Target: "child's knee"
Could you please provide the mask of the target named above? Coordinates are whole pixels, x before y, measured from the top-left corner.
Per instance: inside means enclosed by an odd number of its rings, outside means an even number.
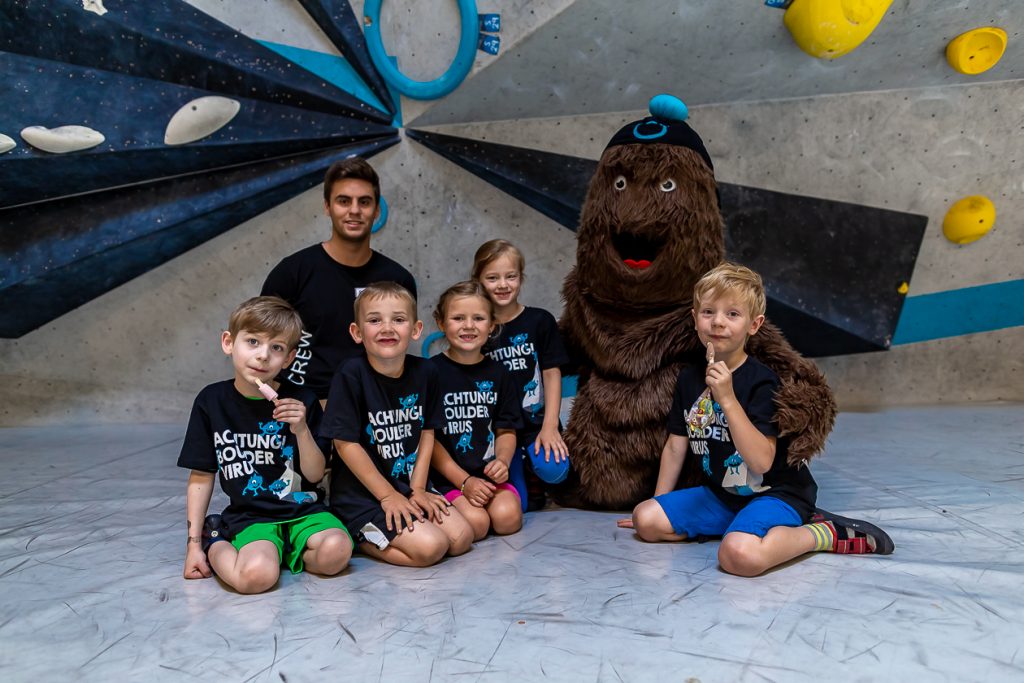
[[[278,581],[280,574],[280,564],[266,557],[243,562],[239,567],[237,584],[233,586],[239,593],[250,594],[262,593],[272,588]]]
[[[635,533],[643,540],[653,542],[661,540],[662,535],[666,532],[665,527],[670,527],[667,517],[660,505],[653,498],[637,504],[632,516]]]
[[[474,528],[462,515],[457,512],[453,512],[448,518],[444,519],[441,527],[448,537],[449,541],[448,555],[455,556],[463,554],[467,552],[471,549],[474,538]]]
[[[352,543],[348,536],[340,530],[335,529],[333,533],[326,533],[319,539],[315,547],[311,548],[315,554],[315,565],[314,570],[325,575],[333,575],[341,572],[348,564],[351,559],[353,548]]]
[[[739,576],[748,577],[758,576],[767,569],[759,538],[753,535],[731,533],[724,537],[718,551],[718,563],[725,572]]]
[[[509,491],[506,495],[497,496],[488,509],[490,521],[495,534],[504,535],[515,533],[521,529],[523,516],[519,499]]]
[[[403,539],[400,548],[416,566],[426,567],[435,564],[443,558],[450,548],[450,541],[447,535],[433,524],[416,522],[413,532],[407,531],[402,533]]]

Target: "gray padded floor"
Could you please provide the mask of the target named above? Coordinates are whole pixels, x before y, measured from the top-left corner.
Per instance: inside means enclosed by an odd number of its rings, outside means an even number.
[[[898,547],[892,557],[813,555],[755,580],[731,577],[716,568],[716,544],[647,545],[615,527],[616,514],[550,509],[528,515],[519,535],[482,541],[469,554],[428,569],[397,569],[360,556],[336,579],[285,575],[276,589],[262,596],[239,596],[213,580],[183,581],[185,472],[174,467],[184,425],[2,429],[0,493],[0,681],[130,680],[321,681],[687,681],[867,681],[1024,681],[1024,557],[1020,532],[1024,510],[1024,406],[960,407],[842,414],[826,456],[812,466],[820,487],[819,506],[875,521],[890,532]]]

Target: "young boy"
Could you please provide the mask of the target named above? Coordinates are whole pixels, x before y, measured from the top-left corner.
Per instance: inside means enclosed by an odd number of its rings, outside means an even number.
[[[320,435],[333,439],[338,456],[332,460],[330,507],[356,533],[361,551],[398,566],[430,566],[447,554],[458,555],[469,550],[474,535],[467,521],[441,496],[426,490],[435,429],[443,427],[436,367],[424,359],[407,355],[410,342],[420,337],[423,325],[417,316],[415,299],[407,289],[393,282],[376,282],[365,288],[356,299],[350,332],[356,343],[364,346],[366,356],[354,358],[343,364],[333,378]]]
[[[700,536],[723,536],[717,559],[724,571],[741,576],[756,576],[773,567],[810,551],[892,552],[892,541],[878,528],[863,522],[833,516],[839,527],[830,520],[804,525],[814,514],[817,486],[808,468],[788,464],[785,439],[777,439],[773,398],[780,381],[774,372],[744,352],[748,337],[757,333],[764,321],[765,297],[761,276],[744,267],[726,262],[707,273],[695,286],[693,315],[699,340],[708,348],[708,368],[688,367],[680,373],[668,419],[669,437],[663,449],[655,497],[636,506],[631,520],[620,520],[620,526],[633,528],[644,541],[679,541]],[[674,490],[686,455],[701,458],[703,486]]]
[[[313,392],[290,384],[279,385],[273,378],[294,358],[302,327],[300,316],[279,297],[255,297],[241,304],[230,316],[228,330],[221,335],[222,350],[231,357],[235,378],[207,386],[196,398],[177,465],[191,469],[186,498],[188,532],[184,573],[186,579],[208,578],[212,571],[240,593],[260,593],[275,586],[283,560],[294,574],[306,569],[321,575],[337,575],[348,563],[354,545],[343,524],[328,511],[312,485],[323,477],[326,465],[322,445],[313,438],[323,413]],[[216,474],[231,503],[222,514],[206,517]],[[272,401],[259,391],[260,382],[269,396],[268,386],[280,392]]]

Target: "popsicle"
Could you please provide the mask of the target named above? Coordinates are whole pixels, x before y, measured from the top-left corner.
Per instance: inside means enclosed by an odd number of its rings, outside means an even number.
[[[271,385],[263,382],[258,378],[255,378],[255,382],[261,394],[269,401],[275,401],[278,399],[278,395]]]
[[[713,343],[709,342],[707,344],[706,357],[707,363],[710,365],[715,362],[715,355]]]

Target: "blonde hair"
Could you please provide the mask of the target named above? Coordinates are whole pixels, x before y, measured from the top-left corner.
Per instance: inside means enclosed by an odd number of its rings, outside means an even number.
[[[376,301],[388,298],[397,298],[405,302],[414,321],[418,319],[416,299],[408,289],[393,281],[381,281],[372,283],[363,289],[355,299],[353,308],[355,321],[358,325],[362,304],[366,301]]]
[[[758,273],[744,266],[729,262],[723,262],[704,275],[695,285],[693,294],[694,308],[698,308],[700,303],[712,298],[716,298],[726,293],[735,293],[747,306],[750,317],[755,318],[764,314],[766,307],[766,298],[762,278]]]
[[[297,346],[302,333],[303,325],[301,318],[295,309],[285,300],[276,296],[259,296],[248,299],[237,307],[229,316],[228,331],[233,339],[243,330],[252,332],[284,337],[290,350]]]
[[[465,280],[451,286],[442,293],[433,312],[434,319],[440,327],[446,317],[449,305],[453,299],[467,297],[479,297],[485,302],[492,322],[496,322],[496,313],[494,304],[481,284],[475,280]]]
[[[482,244],[475,253],[471,276],[473,280],[479,280],[484,268],[502,256],[511,255],[517,266],[521,278],[525,278],[525,259],[521,251],[509,241],[502,239],[495,239]]]

